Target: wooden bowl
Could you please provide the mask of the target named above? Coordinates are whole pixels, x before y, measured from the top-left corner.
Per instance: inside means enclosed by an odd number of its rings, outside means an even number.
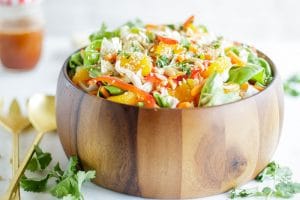
[[[86,93],[72,83],[67,72],[68,58],[63,67],[60,74],[57,89],[57,122],[60,139],[67,156],[78,156],[81,165],[84,170],[96,169],[96,177],[93,181],[98,185],[119,192],[137,196],[152,198],[186,198],[201,197],[221,193],[254,178],[270,161],[279,141],[283,118],[283,93],[281,81],[273,62],[264,54],[258,53],[270,63],[274,74],[274,79],[265,90],[251,97],[236,102],[223,105],[205,108],[185,109],[148,109],[115,103]]]

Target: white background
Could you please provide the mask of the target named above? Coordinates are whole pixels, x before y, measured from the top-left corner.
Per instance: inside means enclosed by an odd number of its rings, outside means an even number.
[[[59,0],[45,0],[43,6],[46,19],[46,35],[42,58],[36,69],[28,72],[19,72],[7,70],[0,66],[0,97],[4,98],[6,102],[5,108],[7,109],[7,102],[14,97],[18,98],[24,107],[26,98],[35,93],[44,93],[55,94],[57,77],[60,69],[67,56],[77,48],[72,45],[72,38],[74,34],[97,29],[104,21],[111,27],[115,27],[131,19],[138,18],[150,23],[171,23],[183,21],[192,14],[196,15],[197,21],[207,25],[209,29],[228,38],[254,45],[263,51],[273,59],[284,79],[294,72],[300,71],[299,61],[300,57],[300,10],[300,1],[294,0],[251,0],[246,1],[236,0],[228,0],[224,1],[218,0],[186,0],[182,1],[176,0],[153,0],[149,1],[133,0],[104,0]],[[295,175],[295,179],[300,182],[300,164],[299,157],[300,153],[299,136],[300,125],[299,121],[300,105],[300,98],[285,98],[285,116],[284,127],[281,141],[274,158],[277,162],[291,167]],[[11,174],[9,161],[11,156],[11,135],[0,127],[0,175],[5,179],[0,182],[0,194],[5,191]],[[88,183],[84,188],[85,198],[89,200],[98,199],[134,199],[136,198],[109,191]],[[42,147],[46,150],[52,152],[54,161],[60,161],[64,166],[67,161],[55,132],[46,135],[42,142]],[[23,155],[30,144],[35,133],[33,129],[29,129],[21,136],[21,154]],[[22,192],[22,199],[52,199],[48,194],[35,194]],[[208,198],[209,199],[226,199],[226,194]]]

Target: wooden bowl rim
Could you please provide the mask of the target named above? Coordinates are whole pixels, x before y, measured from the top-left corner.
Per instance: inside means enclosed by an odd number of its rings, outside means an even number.
[[[68,57],[64,63],[62,69],[64,77],[70,84],[75,90],[77,90],[82,93],[86,94],[97,100],[107,101],[107,102],[115,104],[122,106],[126,106],[134,108],[149,110],[157,110],[161,109],[166,110],[193,110],[212,109],[222,107],[229,106],[233,104],[237,104],[256,97],[265,93],[272,87],[274,87],[275,81],[275,80],[279,79],[277,68],[272,60],[265,54],[261,51],[257,49],[256,50],[259,56],[265,59],[270,65],[272,72],[273,78],[271,82],[267,86],[264,90],[248,97],[235,101],[219,105],[204,107],[184,108],[149,108],[141,107],[130,105],[118,103],[104,99],[104,98],[93,95],[86,92],[74,84],[70,78],[68,74],[67,68],[68,68],[69,61],[72,55],[80,51],[86,47],[84,47],[79,49],[74,52],[69,56]]]

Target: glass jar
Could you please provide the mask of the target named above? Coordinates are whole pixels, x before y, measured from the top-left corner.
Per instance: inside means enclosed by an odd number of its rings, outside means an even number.
[[[44,19],[40,0],[0,0],[0,59],[3,65],[8,68],[25,70],[34,68],[39,60],[41,53],[43,40],[44,26]]]

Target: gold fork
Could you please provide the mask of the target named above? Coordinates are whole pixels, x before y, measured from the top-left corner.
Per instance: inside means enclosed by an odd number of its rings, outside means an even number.
[[[19,133],[24,129],[30,125],[30,123],[29,119],[22,114],[21,111],[18,101],[15,98],[10,105],[8,114],[6,116],[4,115],[0,115],[0,125],[1,125],[9,132],[13,134],[13,154],[12,158],[13,176],[18,169],[19,163]],[[18,200],[20,199],[20,192],[18,187],[15,191],[15,199]],[[3,105],[3,100],[1,100],[0,103],[0,109],[2,109]]]

